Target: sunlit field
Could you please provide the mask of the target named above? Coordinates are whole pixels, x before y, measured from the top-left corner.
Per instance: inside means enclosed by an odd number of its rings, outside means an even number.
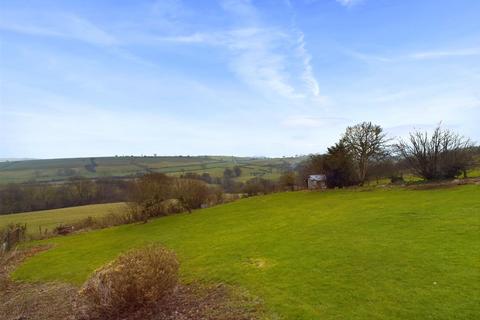
[[[111,203],[107,204],[99,204],[65,208],[59,209],[45,210],[30,212],[5,215],[0,215],[0,228],[12,223],[19,223],[27,225],[27,234],[33,235],[41,233],[40,231],[45,232],[45,230],[50,231],[58,225],[67,225],[88,217],[100,217],[110,213],[114,213],[118,212],[126,206],[124,203]]]
[[[14,279],[24,281],[61,281],[80,285],[92,271],[128,249],[154,242],[162,243],[176,252],[181,260],[181,275],[184,282],[226,283],[246,290],[262,299],[270,319],[475,319],[480,313],[480,236],[480,185],[465,186],[426,190],[411,190],[399,188],[388,190],[337,190],[322,192],[289,192],[249,198],[211,208],[154,220],[146,224],[127,225],[71,236],[49,239],[43,242],[56,244],[53,248],[26,261],[13,275]]]

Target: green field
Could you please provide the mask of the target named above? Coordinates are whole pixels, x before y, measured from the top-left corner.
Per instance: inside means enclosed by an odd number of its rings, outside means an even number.
[[[97,217],[105,215],[112,212],[117,212],[126,206],[124,203],[111,203],[107,204],[103,204],[89,205],[67,208],[21,213],[5,215],[0,215],[0,228],[12,223],[23,223],[27,224],[27,234],[34,235],[39,233],[39,227],[43,230],[46,228],[51,231],[52,229],[61,224],[69,224],[90,216],[93,217]]]
[[[474,178],[475,177],[480,177],[480,168],[476,168],[476,169],[469,170],[468,173],[468,177]]]
[[[159,156],[151,157],[129,157],[76,158],[62,159],[32,160],[0,162],[0,184],[34,182],[62,182],[72,177],[79,176],[90,178],[130,178],[150,172],[157,172],[175,175],[179,175],[189,172],[203,173],[207,172],[214,177],[222,177],[224,170],[238,165],[242,170],[242,174],[237,180],[244,181],[257,176],[263,176],[267,178],[277,178],[283,170],[293,164],[300,162],[305,157],[291,158],[261,158],[218,156],[190,156],[163,157]]]
[[[480,185],[469,185],[435,190],[408,190],[399,188],[373,191],[336,190],[324,192],[290,192],[243,199],[236,202],[197,211],[192,214],[182,214],[157,219],[147,224],[129,225],[65,237],[46,240],[55,247],[28,260],[13,273],[14,279],[26,281],[62,281],[81,284],[92,271],[129,248],[152,242],[159,242],[175,250],[181,261],[181,273],[183,281],[197,280],[216,283],[221,282],[244,288],[263,299],[270,319],[478,319],[480,310]]]

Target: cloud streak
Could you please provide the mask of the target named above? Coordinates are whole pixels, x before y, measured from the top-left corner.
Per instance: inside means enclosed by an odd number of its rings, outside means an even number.
[[[81,41],[95,45],[110,46],[120,43],[115,37],[103,30],[91,22],[76,15],[72,14],[59,13],[55,14],[47,13],[40,14],[38,19],[30,16],[24,17],[12,16],[7,13],[2,18],[0,25],[1,30],[31,35],[37,36],[54,37]]]
[[[369,63],[384,63],[409,61],[426,60],[430,60],[454,58],[480,56],[480,48],[474,48],[443,49],[426,51],[420,51],[402,54],[387,56],[382,55],[378,54],[374,54],[364,53],[352,50],[345,50],[344,53],[356,59]]]
[[[292,116],[285,119],[280,123],[285,127],[292,128],[317,128],[326,127],[330,126],[343,125],[349,122],[350,120],[346,118],[336,117],[328,117],[306,116],[302,116]]]
[[[447,50],[442,50],[430,51],[418,52],[410,54],[406,57],[416,60],[423,60],[443,58],[458,57],[476,56],[480,55],[480,48],[463,48],[465,49]]]
[[[168,36],[154,36],[144,38],[146,42],[152,41],[156,43],[172,43],[182,45],[206,45],[226,49],[230,54],[229,65],[234,74],[246,84],[267,94],[273,93],[284,98],[297,99],[311,97],[316,98],[320,97],[320,88],[314,74],[311,56],[306,47],[305,34],[295,27],[287,28],[265,25],[255,7],[248,1],[236,1],[230,0],[221,2],[223,9],[232,16],[232,20],[241,21],[227,30],[212,32],[199,32]]]
[[[234,60],[230,63],[235,73],[241,77],[245,82],[260,89],[266,89],[277,93],[284,97],[296,99],[310,95],[319,96],[318,84],[314,77],[311,65],[311,58],[305,47],[304,36],[302,32],[295,38],[297,32],[277,27],[265,27],[256,8],[248,1],[241,0],[237,1],[228,0],[222,2],[224,9],[249,28],[232,34],[228,46],[234,53]],[[299,56],[301,67],[296,61]],[[307,86],[307,90],[300,88]]]
[[[343,6],[348,7],[353,7],[353,6],[358,4],[363,1],[361,0],[335,0]]]
[[[289,81],[289,75],[286,67],[287,59],[286,55],[272,50],[277,44],[279,36],[265,30],[252,28],[254,29],[248,29],[236,30],[230,33],[232,37],[227,42],[227,46],[233,54],[233,58],[230,63],[233,70],[245,83],[261,90],[267,90],[288,98],[296,98],[301,96]]]
[[[299,32],[298,41],[298,52],[301,59],[303,63],[303,69],[302,78],[308,87],[313,96],[318,97],[320,93],[319,85],[313,73],[313,69],[311,63],[311,56],[306,49],[306,43],[304,39],[304,35],[303,32]]]

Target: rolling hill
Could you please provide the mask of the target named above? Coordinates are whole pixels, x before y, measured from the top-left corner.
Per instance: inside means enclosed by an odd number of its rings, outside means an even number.
[[[300,162],[305,157],[275,158],[264,158],[217,156],[156,156],[148,157],[121,156],[117,157],[79,158],[13,161],[0,162],[0,184],[11,183],[42,182],[60,182],[65,181],[72,177],[79,176],[89,178],[132,178],[150,172],[157,172],[175,175],[191,172],[202,173],[206,172],[215,177],[222,177],[224,169],[239,166],[242,170],[242,175],[236,179],[243,181],[257,176],[261,176],[268,179],[277,178],[282,170]]]

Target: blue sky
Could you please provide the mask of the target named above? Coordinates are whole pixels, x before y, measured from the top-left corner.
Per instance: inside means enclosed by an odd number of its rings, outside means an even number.
[[[411,128],[430,129],[439,122],[480,142],[480,0],[401,0],[266,0],[262,1],[232,0],[204,1],[170,0],[148,1],[10,1],[0,0],[0,157],[29,157],[42,158],[136,154],[190,155],[205,154],[276,156],[321,152],[337,140],[347,126],[366,120],[381,124],[392,137],[404,136]]]

